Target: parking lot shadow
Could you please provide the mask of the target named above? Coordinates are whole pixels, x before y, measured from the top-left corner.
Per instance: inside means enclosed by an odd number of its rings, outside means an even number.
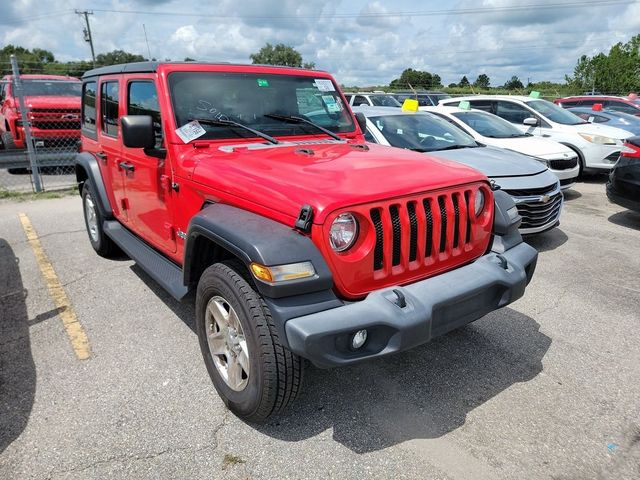
[[[28,317],[26,305],[26,290],[24,289],[19,268],[19,261],[8,242],[0,238],[0,454],[22,433],[25,428],[32,409],[35,394],[36,376],[35,367],[31,352]]]
[[[608,217],[608,221],[614,224],[640,231],[640,212],[636,212],[629,210],[616,213]]]
[[[313,437],[332,427],[334,439],[358,454],[383,449],[409,440],[438,438],[464,425],[467,414],[518,382],[528,382],[543,370],[542,360],[551,343],[551,339],[539,331],[539,324],[529,317],[512,309],[505,308],[461,329],[407,352],[355,366],[328,370],[307,368],[303,392],[293,407],[268,424],[256,427],[261,432],[277,439],[294,442]]]
[[[553,250],[565,244],[568,240],[568,236],[559,228],[555,228],[549,231],[535,235],[529,235],[524,237],[525,242],[540,252],[543,252]]]
[[[582,195],[579,191],[578,191],[570,188],[568,189],[563,191],[564,200],[566,201],[570,201],[575,200],[583,196]]]

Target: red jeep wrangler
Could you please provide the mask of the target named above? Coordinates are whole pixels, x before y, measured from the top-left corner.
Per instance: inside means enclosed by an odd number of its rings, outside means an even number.
[[[21,75],[25,103],[28,109],[28,117],[31,127],[31,136],[38,147],[51,148],[74,145],[80,138],[80,105],[81,81],[74,77],[51,75]],[[9,75],[4,77],[0,87],[0,139],[5,149],[26,148],[25,135],[21,117],[19,102],[13,91],[13,76]]]
[[[300,390],[304,358],[321,367],[344,365],[405,350],[464,325],[521,297],[534,271],[538,252],[523,242],[517,230],[521,219],[509,195],[493,190],[484,175],[461,164],[433,159],[408,151],[364,143],[362,117],[354,117],[332,76],[323,72],[270,66],[150,62],[104,67],[87,72],[83,77],[82,150],[75,163],[90,243],[99,255],[108,256],[120,248],[178,300],[195,290],[197,332],[206,367],[219,394],[234,413],[250,421],[262,421],[291,402]]]

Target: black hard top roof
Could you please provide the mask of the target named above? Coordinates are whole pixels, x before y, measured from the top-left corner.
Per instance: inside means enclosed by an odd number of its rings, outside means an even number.
[[[158,67],[165,64],[176,65],[232,65],[257,67],[264,66],[274,68],[285,68],[290,69],[295,67],[267,65],[251,64],[232,64],[229,62],[201,62],[189,61],[185,62],[173,61],[167,61],[163,62],[155,61],[147,61],[145,62],[137,62],[113,65],[96,68],[85,72],[82,79],[96,76],[129,73],[151,73],[156,72]],[[301,70],[307,70],[309,69],[298,68]]]

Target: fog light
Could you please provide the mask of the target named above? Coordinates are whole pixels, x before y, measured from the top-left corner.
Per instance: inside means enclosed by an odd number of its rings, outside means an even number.
[[[365,329],[357,331],[352,338],[351,345],[354,350],[357,349],[361,348],[365,343],[367,339],[368,334],[366,329]]]

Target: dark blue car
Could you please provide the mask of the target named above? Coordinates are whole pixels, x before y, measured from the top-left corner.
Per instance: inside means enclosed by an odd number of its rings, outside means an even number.
[[[599,123],[629,131],[635,135],[640,135],[640,117],[618,111],[608,110],[595,110],[591,108],[583,107],[574,107],[572,108],[568,108],[568,110],[585,120],[591,123]]]

